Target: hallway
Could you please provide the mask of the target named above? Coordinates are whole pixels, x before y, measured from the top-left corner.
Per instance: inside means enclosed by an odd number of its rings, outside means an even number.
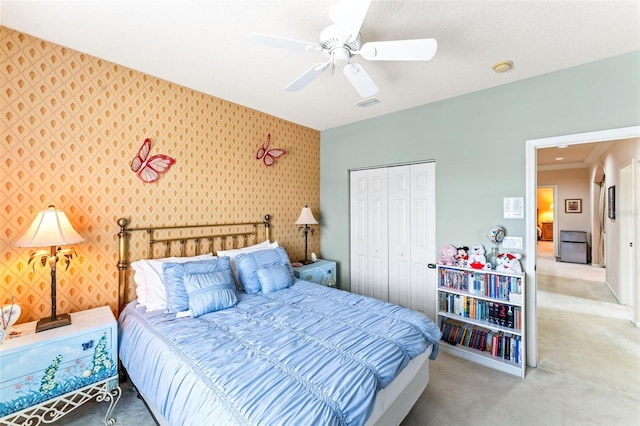
[[[619,305],[605,282],[605,269],[588,265],[556,262],[553,253],[552,242],[540,242],[538,246],[537,281],[538,320],[539,340],[538,367],[546,371],[568,374],[601,386],[603,390],[608,389],[626,393],[637,397],[640,393],[640,330],[631,323],[632,313],[630,307]]]
[[[561,262],[557,262],[553,254],[553,241],[540,241],[537,246],[537,267],[538,279],[538,303],[547,306],[570,302],[569,309],[576,304],[582,304],[584,308],[593,310],[605,316],[632,319],[632,312],[628,307],[620,306],[606,284],[606,269],[598,266]],[[584,301],[574,300],[570,298],[588,299]],[[579,312],[585,312],[582,308]]]

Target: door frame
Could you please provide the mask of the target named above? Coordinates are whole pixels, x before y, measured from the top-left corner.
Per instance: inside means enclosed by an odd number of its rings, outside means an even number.
[[[527,310],[526,322],[527,326],[527,352],[526,357],[528,366],[537,368],[538,358],[537,305],[536,258],[536,199],[537,177],[537,149],[547,147],[617,140],[640,137],[640,126],[633,126],[629,127],[618,128],[582,133],[527,140],[525,141],[526,157],[526,189],[525,222],[526,250],[525,268],[527,275],[527,292],[526,296]],[[633,312],[639,311],[637,305]]]
[[[634,306],[634,294],[636,290],[632,284],[635,282],[635,270],[634,266],[635,250],[638,250],[633,245],[636,233],[633,214],[636,203],[635,195],[636,191],[634,186],[635,182],[635,167],[636,159],[633,158],[619,166],[618,170],[619,176],[616,198],[619,202],[616,208],[617,212],[616,215],[619,219],[619,230],[620,234],[619,245],[619,266],[618,275],[620,282],[619,290],[620,288],[619,302],[624,305]],[[624,238],[624,236],[631,236],[631,238]]]

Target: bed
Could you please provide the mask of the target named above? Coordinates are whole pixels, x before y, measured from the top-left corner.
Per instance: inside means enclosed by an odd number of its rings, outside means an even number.
[[[263,221],[251,223],[202,225],[181,227],[128,227],[128,219],[119,219],[119,357],[124,370],[161,425],[235,424],[256,425],[399,425],[428,384],[429,360],[437,357],[440,332],[437,326],[421,313],[371,298],[323,286],[295,278],[286,250],[270,239],[270,219],[268,214]],[[130,243],[133,234],[145,234],[144,255],[130,263]]]

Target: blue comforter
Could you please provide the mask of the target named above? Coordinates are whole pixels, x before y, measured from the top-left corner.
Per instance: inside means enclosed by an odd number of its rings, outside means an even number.
[[[363,425],[372,412],[377,390],[385,388],[413,358],[432,346],[431,358],[436,358],[440,333],[437,326],[423,314],[370,298],[299,280],[292,287],[266,295],[248,295],[240,292],[238,304],[234,307],[195,318],[180,318],[160,311],[146,312],[134,302],[128,305],[119,318],[120,336],[119,355],[133,382],[144,395],[156,406],[171,425],[236,424],[269,425]]]

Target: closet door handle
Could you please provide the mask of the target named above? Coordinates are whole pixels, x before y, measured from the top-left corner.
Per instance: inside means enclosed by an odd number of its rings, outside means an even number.
[[[429,269],[436,269],[436,264],[434,263],[430,263],[427,265]]]

